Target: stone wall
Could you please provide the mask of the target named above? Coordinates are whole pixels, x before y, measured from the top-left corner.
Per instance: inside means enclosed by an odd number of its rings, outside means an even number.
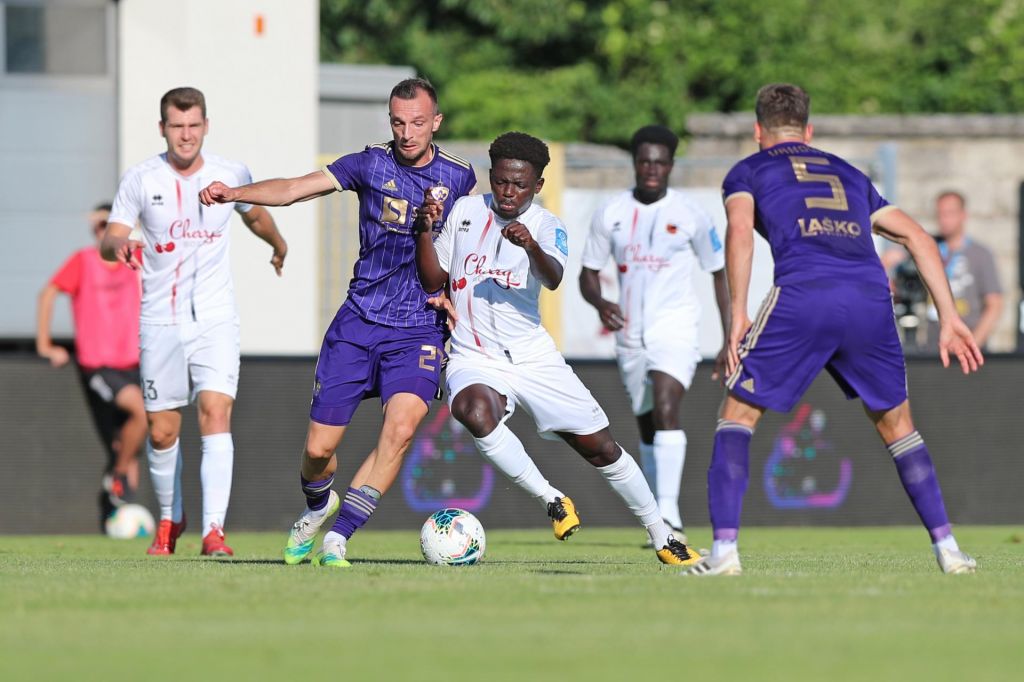
[[[988,347],[994,351],[1012,351],[1016,348],[1019,303],[1021,295],[1018,279],[1019,205],[1020,187],[1024,179],[1024,116],[948,115],[918,115],[914,116],[822,116],[814,118],[814,145],[849,159],[878,159],[888,152],[895,177],[885,183],[895,188],[895,202],[931,231],[935,229],[934,200],[938,193],[949,188],[965,194],[969,213],[968,234],[994,251],[1007,300],[1000,323]],[[752,137],[752,114],[700,114],[689,117],[687,125],[691,138],[685,151],[688,184],[718,185],[728,169],[724,161],[741,158],[757,150]],[[875,166],[874,178],[885,170]]]

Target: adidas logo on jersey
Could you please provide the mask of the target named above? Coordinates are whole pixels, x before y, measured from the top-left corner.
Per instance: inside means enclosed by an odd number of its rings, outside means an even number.
[[[390,179],[383,185],[382,189],[389,191],[397,191],[397,186],[394,179]]]
[[[739,386],[750,393],[755,393],[754,385],[754,381],[752,377],[751,377],[741,383]]]

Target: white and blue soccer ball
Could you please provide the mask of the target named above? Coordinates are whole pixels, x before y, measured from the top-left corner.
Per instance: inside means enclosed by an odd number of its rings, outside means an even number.
[[[151,536],[155,530],[155,522],[151,513],[144,506],[137,504],[125,504],[116,508],[114,512],[104,521],[104,528],[107,536],[116,539],[130,539]]]
[[[422,527],[420,541],[422,553],[426,562],[437,565],[471,565],[480,561],[484,555],[486,542],[484,529],[478,519],[472,514],[464,510],[455,508],[446,508],[436,512],[429,517]]]

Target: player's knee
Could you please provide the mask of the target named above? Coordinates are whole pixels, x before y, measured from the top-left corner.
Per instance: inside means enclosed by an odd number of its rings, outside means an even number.
[[[593,443],[587,443],[587,450],[581,454],[587,459],[590,464],[596,467],[600,467],[609,466],[619,460],[623,453],[622,449],[615,440],[609,436],[600,439]]]
[[[308,440],[305,446],[304,455],[306,459],[313,460],[329,460],[334,454],[335,449],[332,445],[325,443],[320,443]]]
[[[492,432],[497,427],[500,420],[494,413],[493,407],[486,399],[473,398],[460,401],[457,405],[453,405],[453,416],[470,431],[475,438],[483,438]]]
[[[178,431],[169,425],[154,423],[150,425],[149,434],[149,439],[153,448],[157,450],[165,450],[173,446],[178,438]]]
[[[679,425],[678,404],[674,401],[658,401],[652,413],[654,428],[656,431],[669,430],[679,430]]]

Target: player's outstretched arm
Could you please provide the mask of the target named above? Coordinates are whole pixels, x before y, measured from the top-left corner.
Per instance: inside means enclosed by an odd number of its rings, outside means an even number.
[[[581,294],[586,302],[593,306],[599,314],[603,326],[610,331],[619,331],[624,325],[625,321],[620,306],[616,303],[603,298],[599,272],[590,268],[582,267],[579,279],[579,283]]]
[[[280,233],[270,212],[261,206],[252,206],[250,211],[241,214],[244,223],[253,233],[273,248],[273,254],[270,262],[274,268],[277,275],[281,277],[283,265],[287,254],[287,244],[283,237]]]
[[[219,181],[212,183],[200,192],[199,197],[204,206],[208,206],[219,203],[239,202],[263,206],[284,206],[326,195],[336,191],[335,183],[322,171],[318,170],[301,177],[264,180],[234,188],[230,187]]]
[[[558,287],[562,279],[564,272],[562,265],[556,259],[545,252],[539,243],[535,240],[527,227],[518,221],[513,221],[504,227],[501,235],[513,244],[526,250],[530,263],[531,272],[546,288],[553,290]]]
[[[730,197],[725,206],[728,226],[726,236],[726,276],[728,287],[730,315],[726,369],[727,375],[734,373],[739,363],[739,346],[751,325],[747,310],[753,257],[754,205],[753,198],[746,194],[741,194]]]
[[[713,380],[725,379],[728,362],[731,316],[729,292],[725,269],[712,272],[715,297],[720,319],[723,336],[723,345],[716,358],[712,376]]]
[[[131,227],[120,223],[110,222],[107,226],[100,244],[100,252],[103,259],[122,263],[134,270],[139,270],[142,266],[135,254],[137,250],[142,248],[143,244],[139,241],[130,239]]]
[[[933,238],[915,221],[900,209],[893,208],[879,215],[873,226],[874,231],[888,239],[906,247],[915,263],[936,307],[940,323],[939,352],[944,367],[948,367],[951,354],[958,359],[965,374],[975,371],[983,364],[984,359],[971,331],[959,317],[938,248]]]
[[[57,286],[51,282],[46,285],[40,292],[37,307],[37,320],[36,351],[39,356],[49,360],[52,367],[60,367],[67,364],[70,359],[70,355],[64,347],[53,344],[51,334],[51,322],[54,302],[60,292]]]

